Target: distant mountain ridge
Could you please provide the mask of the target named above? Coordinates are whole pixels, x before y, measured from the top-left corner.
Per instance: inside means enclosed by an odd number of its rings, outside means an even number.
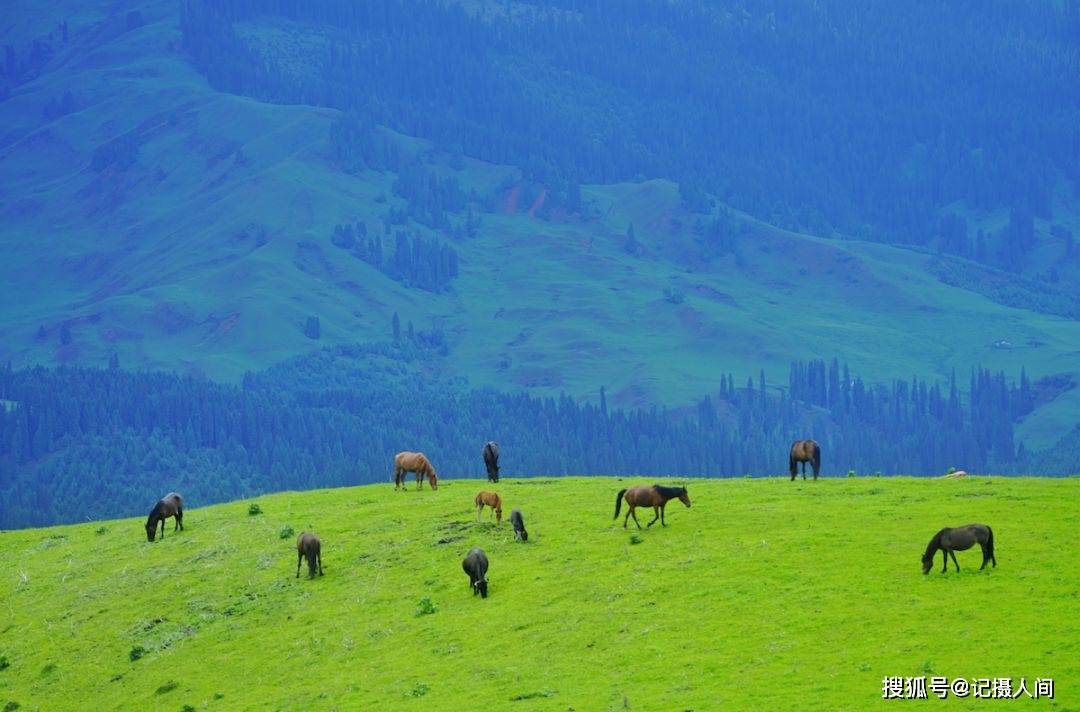
[[[1039,378],[1057,373],[1076,380],[1080,325],[1074,317],[1076,262],[1064,261],[1077,202],[1065,175],[1032,187],[1051,207],[950,207],[966,219],[966,232],[951,222],[931,225],[934,241],[917,251],[869,241],[820,237],[776,227],[765,220],[793,224],[792,210],[745,212],[717,199],[709,179],[687,175],[598,184],[539,165],[527,148],[499,163],[477,160],[478,147],[417,138],[388,129],[400,118],[355,107],[342,111],[313,104],[272,103],[216,89],[223,38],[206,34],[195,48],[196,20],[235,10],[236,36],[269,51],[267,67],[278,66],[289,53],[324,60],[293,41],[327,36],[317,22],[298,35],[291,22],[248,18],[251,8],[276,9],[277,5],[134,4],[119,10],[103,2],[81,4],[77,13],[62,3],[18,6],[0,41],[12,48],[3,64],[0,151],[0,359],[15,366],[64,364],[164,369],[231,380],[325,345],[380,342],[409,331],[443,354],[440,367],[475,386],[595,401],[602,385],[612,406],[688,405],[717,388],[721,375],[784,374],[792,360],[841,357],[869,381],[964,374],[976,366]],[[1080,401],[1074,388],[1041,405],[1018,425],[1022,441],[1043,450],[1072,429]],[[1020,275],[997,270],[1001,284],[986,290],[979,276],[977,230],[984,230],[991,252],[1014,242],[1030,255]],[[346,245],[336,226],[363,224],[367,242]],[[739,176],[718,165],[714,171],[737,183]],[[1056,283],[1047,275],[1060,262]]]

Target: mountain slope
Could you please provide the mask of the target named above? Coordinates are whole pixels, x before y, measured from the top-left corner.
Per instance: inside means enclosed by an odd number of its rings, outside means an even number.
[[[83,7],[77,15],[58,3],[52,19],[67,19],[67,39],[33,77],[15,87],[0,109],[6,131],[0,143],[0,236],[7,257],[0,266],[0,358],[18,366],[35,363],[103,364],[115,353],[121,366],[180,369],[228,379],[324,344],[381,341],[389,336],[393,314],[444,341],[447,354],[438,367],[480,384],[594,398],[603,384],[615,405],[684,404],[715,387],[718,372],[755,374],[763,367],[771,384],[781,383],[792,358],[841,357],[870,379],[965,372],[974,364],[1039,376],[1076,372],[1080,327],[1076,319],[1003,306],[975,291],[945,284],[928,271],[936,256],[874,244],[817,238],[778,229],[733,211],[731,246],[716,251],[699,233],[719,213],[689,211],[674,183],[661,180],[583,187],[581,212],[545,211],[543,189],[536,193],[516,169],[434,151],[423,141],[382,131],[385,141],[435,174],[453,176],[484,210],[473,238],[462,237],[396,217],[409,208],[392,172],[343,173],[329,151],[329,134],[339,112],[307,106],[269,104],[212,90],[181,51],[177,7],[161,2]],[[334,225],[359,220],[389,245],[398,231],[439,239],[460,255],[460,273],[443,292],[412,288],[330,243]],[[44,19],[7,29],[4,39],[20,47],[53,28]],[[320,319],[317,343],[303,332],[310,316]],[[1052,443],[1060,433],[1055,424],[1051,433],[1034,426],[1032,436]],[[1057,416],[1033,422],[1056,424],[1076,405],[1075,397]],[[71,110],[59,109],[66,91],[73,95]],[[627,228],[633,224],[636,244],[628,251]]]
[[[1077,479],[969,478],[964,480],[870,479],[691,481],[691,509],[673,501],[667,510],[668,527],[628,532],[610,519],[615,492],[636,481],[608,478],[503,481],[498,485],[507,509],[521,507],[530,536],[527,544],[515,544],[508,524],[476,523],[471,498],[486,482],[446,479],[437,490],[395,492],[387,485],[277,495],[205,508],[189,502],[184,530],[147,544],[141,518],[0,534],[0,552],[11,565],[0,583],[8,617],[0,648],[0,701],[16,701],[25,709],[61,709],[78,699],[102,709],[160,706],[169,709],[348,709],[380,703],[399,709],[463,709],[483,701],[494,708],[522,709],[710,709],[723,704],[757,708],[867,708],[880,699],[883,676],[1013,677],[1055,679],[1058,704],[1069,706],[1080,671],[1075,653],[1077,562],[1063,543],[1076,531]],[[994,528],[998,567],[978,572],[979,550],[958,553],[961,572],[920,574],[919,557],[938,527],[984,520]],[[295,533],[312,528],[322,537],[325,577],[295,579]],[[472,596],[459,562],[471,545],[481,545],[490,556],[490,597]]]

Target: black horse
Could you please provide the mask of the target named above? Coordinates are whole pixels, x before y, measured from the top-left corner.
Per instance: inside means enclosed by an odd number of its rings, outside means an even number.
[[[524,525],[521,511],[518,509],[513,509],[510,515],[510,521],[513,527],[515,535],[515,540],[528,541],[528,535]]]
[[[470,585],[473,590],[474,595],[479,592],[482,598],[486,598],[488,594],[488,583],[486,579],[486,574],[489,564],[485,553],[479,547],[473,547],[468,553],[464,560],[462,565],[464,570],[470,578]]]
[[[494,482],[499,482],[499,467],[498,463],[499,457],[499,451],[498,444],[492,441],[488,441],[483,448],[483,457],[485,464],[489,481]]]
[[[927,574],[933,566],[933,558],[939,549],[943,551],[943,560],[944,566],[941,573],[946,573],[950,555],[958,572],[959,570],[954,551],[958,550],[963,551],[969,549],[976,543],[980,544],[983,556],[983,560],[979,570],[983,570],[989,560],[996,569],[996,558],[994,552],[994,543],[993,532],[989,526],[982,524],[971,524],[960,527],[941,529],[931,540],[922,558],[923,573]]]
[[[171,492],[158,501],[150,513],[145,527],[148,541],[154,542],[158,524],[161,524],[161,538],[165,538],[165,519],[175,517],[174,531],[183,529],[183,501],[180,494]]]
[[[302,532],[299,536],[297,542],[298,561],[296,577],[298,578],[300,573],[300,566],[303,559],[307,559],[309,574],[309,578],[314,578],[317,567],[319,575],[323,575],[323,570],[321,560],[321,542],[317,536],[308,532]]]

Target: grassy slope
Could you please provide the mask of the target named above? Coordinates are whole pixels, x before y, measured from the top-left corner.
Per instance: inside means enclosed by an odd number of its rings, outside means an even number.
[[[509,507],[522,507],[532,538],[515,545],[508,525],[475,524],[470,504],[481,481],[446,481],[439,491],[396,493],[387,485],[262,497],[260,516],[248,516],[248,501],[188,510],[186,531],[148,545],[139,519],[1,533],[3,624],[0,651],[11,663],[0,675],[0,700],[15,699],[26,709],[62,709],[93,701],[93,708],[360,709],[381,701],[397,709],[466,709],[482,703],[494,709],[713,709],[722,703],[761,709],[855,709],[878,704],[883,675],[1052,676],[1059,696],[1044,709],[1078,708],[1078,567],[1075,551],[1080,479],[972,478],[963,480],[879,479],[693,481],[691,510],[673,501],[668,528],[644,531],[640,545],[610,519],[615,491],[630,482],[607,478],[505,481],[498,486]],[[920,575],[918,561],[926,542],[940,526],[985,521],[995,528],[999,566],[978,573],[979,552],[960,553],[961,573]],[[294,537],[278,538],[283,525],[314,529],[324,538],[325,578],[295,580]],[[474,543],[485,547],[491,559],[491,597],[471,596],[459,560]],[[435,614],[416,616],[423,596],[435,603]],[[138,644],[151,652],[132,663],[128,652]]]
[[[697,260],[691,228],[697,217],[681,209],[675,185],[664,181],[584,187],[598,216],[588,221],[540,221],[524,214],[487,214],[477,238],[457,245],[463,266],[453,294],[433,295],[403,287],[329,244],[329,233],[338,221],[362,219],[376,231],[394,198],[391,174],[344,175],[326,157],[326,131],[336,112],[303,106],[276,106],[215,92],[191,69],[182,53],[174,3],[138,3],[147,25],[98,45],[94,28],[112,5],[55,6],[54,18],[68,17],[73,40],[41,77],[17,89],[0,109],[7,136],[0,154],[0,305],[0,362],[102,364],[116,351],[123,366],[190,369],[229,379],[317,346],[300,332],[307,315],[320,316],[324,343],[386,340],[393,312],[423,328],[440,324],[453,347],[445,368],[476,383],[593,397],[606,384],[613,404],[685,403],[716,387],[719,372],[733,372],[740,380],[764,367],[772,383],[784,383],[791,359],[840,356],[871,380],[961,372],[975,363],[1016,373],[1023,364],[1033,377],[1076,369],[1080,322],[1003,307],[971,292],[943,286],[923,269],[928,257],[879,245],[807,237],[753,221],[739,267],[730,256],[706,265]],[[136,164],[125,171],[91,172],[87,163],[96,147],[129,130],[142,139]],[[1049,445],[1075,420],[1075,402],[1050,404],[1051,414],[1030,419],[1023,436],[1038,445]],[[457,176],[464,186],[491,188],[512,170],[467,159]],[[16,42],[48,30],[47,12],[19,9],[26,21],[5,29],[1,40]],[[71,89],[81,110],[40,127],[41,107]],[[644,256],[626,255],[620,238],[633,221]],[[298,241],[318,243],[322,254],[297,260]],[[266,245],[241,233],[251,222],[266,226]],[[661,299],[667,285],[687,294],[678,307]],[[69,322],[73,344],[60,346],[60,326]],[[1011,351],[992,348],[999,338],[1015,344]],[[420,151],[424,142],[402,139]]]

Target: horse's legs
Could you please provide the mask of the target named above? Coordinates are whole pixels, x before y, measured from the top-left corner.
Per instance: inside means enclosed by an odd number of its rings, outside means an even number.
[[[980,571],[984,569],[989,559],[986,548],[985,544],[979,543],[982,550],[983,560],[981,565],[979,569]]]
[[[630,512],[633,517],[638,528],[641,529],[641,525],[636,516],[636,512],[635,511],[636,507],[632,506],[630,510]]]
[[[165,519],[164,517],[160,520],[161,530],[161,536],[163,540],[165,537]]]
[[[324,575],[322,566],[321,557],[321,549],[320,549],[317,555],[318,566],[319,574],[320,576]]]
[[[948,557],[948,550],[942,548],[943,558],[943,562],[944,566],[941,573],[947,573]]]
[[[654,511],[654,515],[655,515],[653,520],[649,522],[647,526],[650,527],[660,518],[660,506],[653,506]]]
[[[633,506],[629,505],[628,506],[627,512],[624,518],[624,528],[628,527],[627,526],[628,521],[633,510]]]
[[[300,577],[299,576],[301,563],[303,559],[303,554],[302,552],[298,552],[298,558],[296,574],[296,578]]]
[[[479,523],[481,519],[482,510],[484,505],[482,503],[477,505],[477,523]]]
[[[662,526],[666,526],[665,512],[666,508],[666,502],[660,506],[660,513]]]
[[[957,561],[955,556],[955,552],[952,550],[950,550],[950,554],[957,572],[961,569],[960,568]]]

